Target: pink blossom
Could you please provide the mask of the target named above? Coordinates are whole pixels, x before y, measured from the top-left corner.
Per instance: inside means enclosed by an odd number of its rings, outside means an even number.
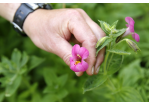
[[[127,28],[125,34],[124,32],[123,37],[128,36],[126,35],[132,34],[132,36],[138,43],[140,39],[140,38],[138,34],[136,32],[135,34],[134,28],[134,24],[135,24],[134,20],[130,17],[126,17],[125,20],[128,24],[125,25],[129,28]]]
[[[73,46],[72,51],[72,57],[70,57],[70,69],[76,72],[78,72],[82,71],[82,72],[86,71],[88,67],[88,63],[83,60],[85,59],[89,56],[89,52],[86,48],[82,47],[81,47],[77,44]]]

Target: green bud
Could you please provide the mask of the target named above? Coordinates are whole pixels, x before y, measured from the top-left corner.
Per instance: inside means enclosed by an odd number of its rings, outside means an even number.
[[[134,52],[136,52],[140,50],[136,43],[129,39],[125,39],[127,43]]]
[[[105,28],[108,32],[111,31],[110,26],[110,25],[105,22],[103,24]]]
[[[106,36],[104,37],[103,37],[99,40],[98,41],[96,45],[96,48],[102,45],[105,41],[105,40],[109,38],[110,37]]]
[[[110,32],[113,34],[119,33],[118,32],[118,30],[114,29]]]

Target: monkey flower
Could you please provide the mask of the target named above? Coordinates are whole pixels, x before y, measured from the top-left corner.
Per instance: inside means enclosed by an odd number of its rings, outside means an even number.
[[[135,23],[133,19],[130,17],[126,17],[125,20],[128,24],[125,25],[129,28],[127,28],[125,34],[124,32],[123,37],[128,36],[126,35],[132,34],[132,36],[138,43],[140,39],[140,38],[138,34],[136,32],[135,34],[134,27],[134,23]]]
[[[72,57],[70,57],[70,69],[74,71],[75,72],[81,72],[79,71],[83,72],[86,71],[88,67],[88,63],[83,60],[85,59],[89,56],[89,52],[86,48],[82,47],[81,47],[77,44],[73,46],[72,51]]]

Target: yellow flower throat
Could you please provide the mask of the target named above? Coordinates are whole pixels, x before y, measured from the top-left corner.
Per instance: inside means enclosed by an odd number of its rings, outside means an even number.
[[[81,63],[81,59],[82,59],[80,55],[78,54],[76,55],[80,58],[76,60],[78,61],[75,61],[75,65],[78,65],[76,64]]]

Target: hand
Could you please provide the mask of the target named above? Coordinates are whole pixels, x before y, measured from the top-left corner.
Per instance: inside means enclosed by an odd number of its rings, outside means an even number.
[[[97,69],[100,65],[103,62],[105,49],[102,49],[98,54],[97,59],[95,55],[96,51],[95,46],[97,42],[100,38],[105,36],[105,34],[99,26],[89,18],[89,16],[81,9],[57,9],[49,10],[39,9],[29,14],[24,23],[23,28],[25,32],[31,39],[36,46],[44,50],[55,54],[62,58],[67,65],[71,65],[70,64],[69,58],[71,57],[72,46],[69,42],[71,41],[75,43],[77,43],[89,50],[89,56],[86,60],[86,61],[89,65],[88,69],[86,71],[88,75],[96,74],[98,73]],[[84,73],[82,72],[76,72],[76,76],[80,76]]]

